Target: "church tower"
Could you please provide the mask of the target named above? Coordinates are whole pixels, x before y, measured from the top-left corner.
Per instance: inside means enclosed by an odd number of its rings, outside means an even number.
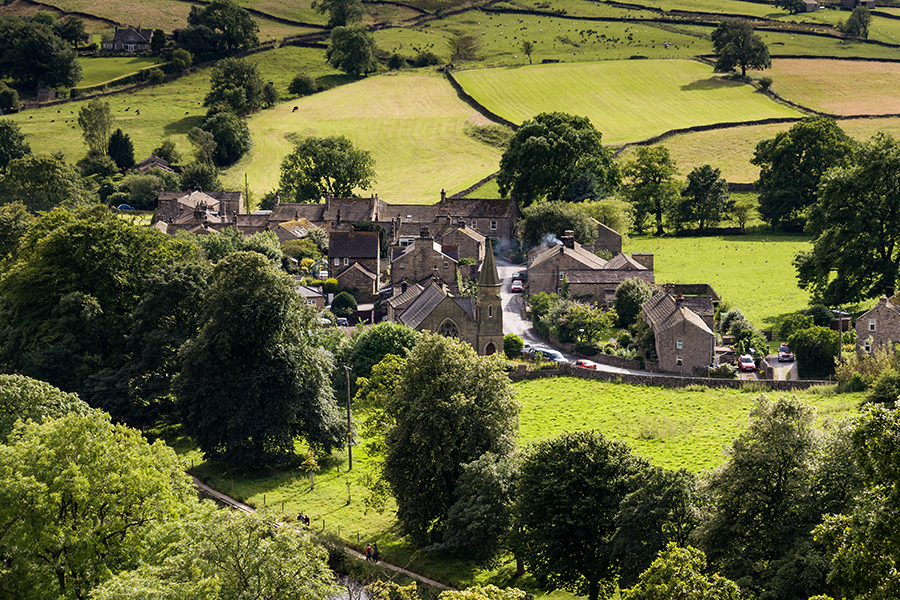
[[[494,258],[490,238],[485,241],[486,245],[485,257],[478,280],[478,292],[476,313],[478,330],[476,351],[482,355],[487,355],[503,351],[503,324],[501,298],[501,284]]]

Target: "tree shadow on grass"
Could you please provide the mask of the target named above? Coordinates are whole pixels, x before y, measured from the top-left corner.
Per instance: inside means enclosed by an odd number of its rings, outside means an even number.
[[[204,115],[196,115],[194,116],[186,116],[181,119],[164,124],[163,130],[166,135],[186,134],[195,127],[200,127],[204,120]]]
[[[681,86],[682,91],[696,91],[720,89],[721,88],[736,87],[744,85],[744,83],[736,80],[730,80],[720,77],[709,77],[709,78],[697,80],[685,85]]]

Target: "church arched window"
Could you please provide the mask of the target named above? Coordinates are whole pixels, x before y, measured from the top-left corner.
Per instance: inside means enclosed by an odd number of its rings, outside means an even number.
[[[437,331],[438,334],[447,337],[459,339],[459,330],[455,322],[447,318],[441,325]]]

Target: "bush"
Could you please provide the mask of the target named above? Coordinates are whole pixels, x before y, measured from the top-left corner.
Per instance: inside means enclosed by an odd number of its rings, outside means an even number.
[[[881,373],[869,392],[866,397],[865,402],[879,404],[891,409],[895,408],[897,401],[900,396],[900,374],[894,368],[889,368]]]
[[[402,56],[397,53],[392,54],[387,63],[388,68],[392,70],[399,70],[404,66],[405,60]]]
[[[289,85],[288,89],[289,93],[302,97],[316,93],[319,89],[315,79],[310,75],[301,72],[294,77]]]
[[[441,64],[442,60],[435,54],[429,51],[423,51],[418,53],[416,57],[413,60],[413,65],[416,67],[432,66]]]
[[[832,318],[831,313],[827,306],[820,304],[813,304],[805,312],[805,314],[810,316],[813,318],[814,326],[818,326],[822,327],[830,325]]]
[[[642,304],[651,298],[652,294],[650,287],[644,280],[637,278],[629,278],[622,282],[617,288],[615,292],[615,306],[617,317],[617,326],[623,328],[633,325],[640,317]]]
[[[336,278],[329,278],[319,284],[322,285],[324,293],[337,293],[340,288],[340,284]],[[355,310],[355,304],[354,307]]]
[[[839,337],[838,332],[825,327],[814,327],[798,331],[789,338],[788,342],[796,357],[798,370],[801,377],[826,377],[835,373],[835,363],[834,359],[837,353]]]
[[[617,342],[620,347],[627,348],[631,343],[631,337],[626,330],[619,333],[617,338]]]
[[[20,107],[20,102],[17,90],[10,88],[4,83],[0,81],[0,113],[4,114],[13,111],[17,111]]]
[[[468,258],[463,258],[458,261],[458,265],[461,266],[473,265],[477,263],[476,259],[467,257]]]
[[[165,74],[159,68],[155,68],[148,71],[147,75],[147,79],[150,84],[157,85],[163,83],[165,79]]]
[[[575,343],[574,348],[575,353],[587,356],[593,356],[600,352],[601,348],[601,343],[591,340],[586,341],[579,341]]]
[[[773,82],[772,77],[768,76],[764,76],[759,79],[759,83],[761,90],[768,91],[771,86]]]
[[[350,317],[357,308],[357,303],[354,297],[346,291],[337,294],[332,302],[331,306],[331,310],[337,317]]]
[[[779,338],[786,341],[794,332],[814,326],[813,317],[798,312],[787,315],[778,326],[778,330]]]
[[[108,155],[91,153],[79,160],[76,165],[83,177],[87,177],[93,175],[106,176],[110,176],[118,173],[118,169],[114,161]]]
[[[512,333],[509,333],[504,336],[504,353],[509,358],[514,358],[520,356],[525,343],[522,338],[516,334]]]
[[[737,377],[737,371],[731,364],[723,363],[714,368],[708,368],[706,376],[712,378],[732,379]]]

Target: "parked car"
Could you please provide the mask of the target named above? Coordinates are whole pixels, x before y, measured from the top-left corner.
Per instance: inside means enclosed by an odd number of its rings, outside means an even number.
[[[344,327],[348,327],[349,325],[348,319],[345,317],[338,317],[337,316],[336,321],[337,326]]]
[[[519,280],[526,281],[527,279],[527,271],[519,271],[513,273],[512,278],[515,280]]]
[[[781,344],[779,348],[778,355],[778,362],[793,362],[795,359],[793,352],[787,344]]]
[[[511,293],[519,293],[523,292],[523,282],[517,279],[512,281],[510,288]]]
[[[592,361],[585,359],[579,359],[575,361],[575,366],[576,366],[588,369],[597,370],[598,364]]]
[[[127,211],[131,211],[135,209],[131,206],[127,204],[121,204],[116,207],[118,210]]]
[[[542,347],[534,347],[534,353],[541,352],[545,360],[552,361],[560,364],[570,362],[558,351],[553,349]]]
[[[745,354],[740,356],[738,361],[739,367],[741,371],[755,371],[756,367],[754,360],[749,354]]]

